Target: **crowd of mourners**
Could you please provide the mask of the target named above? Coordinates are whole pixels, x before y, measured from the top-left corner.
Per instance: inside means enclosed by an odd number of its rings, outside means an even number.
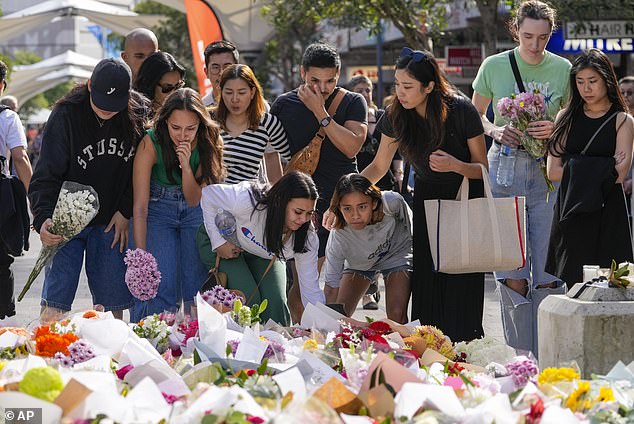
[[[483,337],[484,273],[450,274],[435,271],[425,217],[425,199],[455,199],[464,178],[470,179],[470,197],[483,197],[482,178],[489,178],[495,197],[523,196],[526,200],[526,265],[520,269],[496,273],[506,340],[515,347],[536,351],[536,307],[547,294],[560,293],[581,280],[583,264],[607,265],[633,259],[624,189],[631,191],[630,169],[634,136],[634,122],[627,109],[633,91],[622,93],[610,59],[596,48],[580,54],[571,62],[544,49],[557,23],[554,9],[539,0],[528,0],[519,5],[508,25],[519,46],[485,59],[474,80],[472,99],[457,91],[447,80],[432,53],[404,47],[396,60],[394,94],[384,111],[372,102],[373,83],[364,76],[355,77],[344,88],[340,82],[341,61],[336,49],[322,42],[306,47],[299,70],[302,84],[268,104],[252,68],[240,62],[238,48],[227,40],[210,43],[204,51],[205,71],[214,88],[204,96],[184,85],[185,69],[169,52],[161,51],[156,36],[147,29],[135,29],[126,37],[122,60],[106,59],[98,63],[88,81],[76,87],[56,103],[44,130],[38,163],[32,172],[18,116],[9,110],[0,112],[0,148],[10,149],[13,167],[28,193],[34,226],[44,246],[58,245],[63,239],[50,231],[52,214],[64,180],[90,185],[97,192],[101,207],[89,226],[63,246],[46,269],[41,298],[42,311],[70,311],[84,265],[93,301],[120,317],[129,308],[131,322],[164,310],[190,312],[196,296],[211,269],[226,273],[228,288],[241,290],[252,304],[269,300],[264,315],[285,326],[299,321],[307,303],[338,305],[349,316],[360,302],[369,307],[376,304],[377,276],[383,276],[387,317],[401,324],[413,320],[437,326],[455,342]],[[124,255],[127,248],[143,248],[155,257],[162,277],[156,298],[141,305],[126,288]],[[548,118],[530,123],[524,133],[508,123],[496,106],[500,99],[525,91],[538,92],[545,96]],[[10,253],[4,246],[0,253],[2,316],[15,314]],[[550,194],[543,175],[519,141],[524,134],[547,142],[547,175],[558,190]],[[320,134],[319,160],[311,175],[284,167]],[[502,150],[511,147],[516,153],[513,183],[501,185],[496,178]],[[561,221],[562,211],[586,201],[588,179],[603,195],[600,208],[566,215]],[[607,162],[604,175],[569,166],[580,155]],[[234,218],[237,237],[229,238],[215,223],[229,214]],[[485,134],[494,140],[487,153]],[[6,66],[1,67],[0,76],[5,81]],[[495,117],[486,117],[491,104]]]

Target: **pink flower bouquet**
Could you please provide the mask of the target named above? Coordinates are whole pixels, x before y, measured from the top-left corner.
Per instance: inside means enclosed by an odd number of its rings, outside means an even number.
[[[529,124],[534,121],[547,120],[545,101],[542,94],[536,90],[533,92],[516,94],[500,99],[497,104],[497,108],[501,116],[509,120],[511,125],[525,134],[520,138],[520,142],[528,153],[536,160],[537,164],[543,175],[549,192],[554,191],[554,186],[547,176],[546,169],[546,146],[547,140],[533,138],[526,133]]]

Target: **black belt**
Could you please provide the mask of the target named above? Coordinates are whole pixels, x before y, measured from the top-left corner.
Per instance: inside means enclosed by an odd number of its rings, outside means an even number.
[[[522,145],[520,145],[516,147],[518,148],[516,149],[520,150],[524,150],[524,151],[526,150],[524,146]],[[500,145],[502,144],[497,141],[493,141],[499,146],[502,146]]]

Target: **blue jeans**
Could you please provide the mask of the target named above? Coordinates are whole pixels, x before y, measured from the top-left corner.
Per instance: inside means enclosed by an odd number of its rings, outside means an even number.
[[[156,258],[161,277],[158,293],[156,297],[146,302],[135,300],[135,307],[131,321],[137,321],[150,314],[177,310],[182,299],[187,308],[193,301],[197,292],[207,277],[208,270],[200,260],[196,243],[196,236],[199,226],[203,223],[202,210],[200,205],[193,207],[188,206],[180,187],[163,187],[152,182],[150,189],[150,198],[148,206],[146,248]]]
[[[71,310],[78,285],[85,254],[85,260],[86,272],[93,303],[103,305],[106,311],[110,310],[116,311],[130,308],[133,304],[133,299],[125,282],[126,267],[123,261],[124,254],[120,253],[118,244],[111,248],[114,237],[114,229],[104,234],[105,225],[97,225],[86,228],[62,247],[55,255],[51,264],[46,266],[41,305],[53,307],[66,311]]]
[[[558,278],[544,271],[548,249],[554,206],[556,202],[558,185],[555,183],[555,190],[548,195],[547,186],[535,160],[524,151],[518,149],[516,159],[513,183],[509,188],[497,184],[496,178],[499,161],[499,145],[494,143],[488,153],[489,171],[493,196],[498,197],[525,196],[526,200],[526,243],[527,259],[525,267],[515,271],[494,273],[497,280],[512,279],[526,279],[529,283],[529,287],[535,287],[542,284],[560,280]]]

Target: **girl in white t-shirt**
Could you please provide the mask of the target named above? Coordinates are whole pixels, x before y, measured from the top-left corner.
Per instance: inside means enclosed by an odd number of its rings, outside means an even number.
[[[329,301],[336,298],[336,303],[344,304],[344,309],[348,315],[352,314],[376,273],[383,273],[386,289],[386,306],[388,318],[401,323],[407,322],[407,310],[410,294],[410,275],[412,255],[412,215],[410,209],[400,194],[390,191],[382,192],[361,174],[349,174],[342,177],[337,184],[329,209],[337,218],[334,228],[330,233],[326,249],[325,277]]]

